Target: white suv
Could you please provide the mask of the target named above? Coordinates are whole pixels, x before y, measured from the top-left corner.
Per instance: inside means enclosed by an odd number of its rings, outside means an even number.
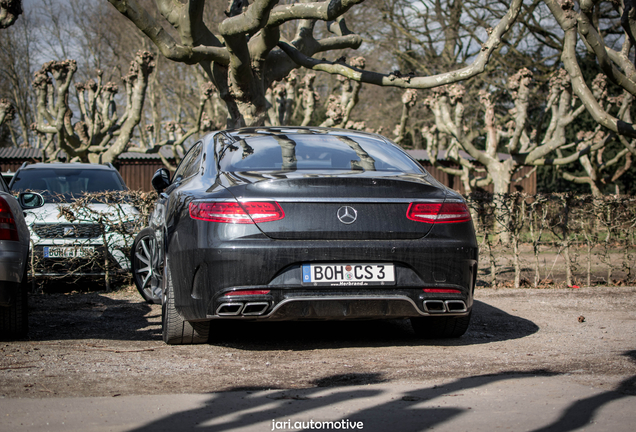
[[[139,214],[134,207],[124,202],[91,202],[86,206],[74,209],[73,204],[90,193],[127,191],[127,187],[116,169],[111,165],[72,163],[38,163],[22,166],[15,174],[9,186],[14,193],[27,191],[38,192],[44,197],[45,204],[40,208],[26,212],[26,221],[29,226],[34,257],[35,276],[93,276],[106,274],[104,270],[126,272],[130,269],[129,252],[133,241],[134,227]]]

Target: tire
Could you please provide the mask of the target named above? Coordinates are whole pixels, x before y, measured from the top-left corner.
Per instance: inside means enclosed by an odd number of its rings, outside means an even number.
[[[467,330],[469,326],[472,312],[472,310],[468,315],[459,317],[446,317],[442,316],[410,318],[411,324],[415,333],[419,338],[426,339],[432,339],[455,338],[461,337]]]
[[[174,305],[174,287],[172,281],[171,273],[166,264],[165,277],[165,294],[163,298],[162,311],[162,330],[164,342],[170,345],[193,344],[202,344],[208,341],[210,326],[210,321],[202,321],[192,322],[184,320],[177,311]]]
[[[9,283],[13,285],[14,293],[10,306],[6,307],[0,306],[0,339],[4,340],[19,339],[26,337],[28,330],[28,288],[26,265],[24,273],[21,283]]]
[[[136,237],[131,252],[131,265],[133,280],[139,292],[147,303],[161,304],[162,290],[162,273],[163,273],[159,251],[154,231],[152,228],[144,228]]]

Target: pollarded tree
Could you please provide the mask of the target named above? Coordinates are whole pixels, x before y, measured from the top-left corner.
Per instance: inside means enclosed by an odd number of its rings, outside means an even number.
[[[296,125],[307,126],[311,123],[317,108],[316,104],[320,99],[319,95],[314,89],[314,81],[317,75],[313,72],[305,73],[302,77],[296,70],[292,70],[287,77],[273,84],[266,92],[266,99],[271,106],[268,111],[268,118],[264,124],[273,126]],[[339,75],[335,78],[339,84],[328,97],[325,102],[325,113],[326,119],[319,125],[323,127],[350,128],[348,125],[355,123],[351,119],[351,114],[359,99],[361,84]],[[356,57],[349,60],[350,64],[360,68],[364,68],[365,61],[364,57]]]
[[[302,86],[299,90],[299,102],[296,107],[299,112],[302,111],[302,120],[300,123],[301,126],[308,126],[312,120],[316,105],[320,99],[319,95],[314,89],[314,83],[316,76],[312,71],[304,75],[301,84]]]
[[[561,176],[566,180],[579,184],[585,184],[589,185],[592,195],[598,197],[603,196],[603,189],[609,185],[614,184],[614,189],[618,195],[618,186],[615,182],[632,166],[632,156],[627,148],[623,148],[611,157],[607,157],[607,147],[602,147],[579,156],[579,162],[585,171],[585,175],[576,175],[566,172],[561,172]],[[589,147],[593,147],[595,143],[602,142],[607,139],[607,133],[601,130],[593,131],[581,131],[576,135],[579,142],[575,149],[580,150]]]
[[[85,82],[75,83],[80,114],[80,120],[72,122],[72,113],[69,101],[70,86],[77,68],[76,62],[71,60],[47,62],[35,75],[33,85],[37,94],[37,119],[35,129],[45,143],[43,149],[46,160],[56,160],[59,152],[63,150],[67,154],[70,161],[101,163],[113,162],[124,151],[133,151],[145,153],[157,153],[161,147],[170,145],[176,155],[184,153],[183,145],[187,138],[197,133],[207,125],[210,129],[213,123],[204,119],[203,115],[205,106],[213,94],[213,86],[209,83],[201,83],[199,100],[189,126],[176,121],[171,121],[164,124],[168,137],[158,142],[150,140],[137,146],[131,146],[135,129],[141,120],[149,77],[155,68],[154,57],[149,51],[139,51],[130,65],[129,73],[122,78],[125,85],[124,106],[123,113],[118,113],[116,106],[116,95],[119,90],[114,82],[103,83],[101,70],[97,70],[97,80],[90,79]]]
[[[581,0],[577,9],[574,0],[542,0],[548,7],[563,32],[563,41],[560,50],[564,69],[569,73],[573,94],[578,97],[597,123],[612,132],[636,139],[636,130],[633,124],[611,115],[596,98],[593,91],[586,83],[577,58],[577,43],[582,40],[588,52],[596,57],[598,64],[608,79],[632,95],[636,97],[636,67],[632,61],[636,38],[634,34],[636,27],[636,3],[632,0],[620,0],[613,2],[603,2],[599,0]],[[599,13],[600,8],[608,4],[616,11],[615,16],[602,20]]]
[[[268,88],[266,92],[266,99],[271,106],[268,111],[268,118],[266,122],[273,126],[288,125],[294,112],[293,107],[298,95],[296,90],[297,78],[297,74],[291,73],[286,78]]]
[[[167,134],[166,138],[160,141],[143,142],[138,146],[129,146],[126,151],[145,153],[158,153],[164,165],[173,172],[177,167],[171,164],[164,154],[159,151],[162,147],[166,147],[171,150],[174,159],[178,164],[183,156],[187,151],[185,144],[187,139],[198,133],[217,129],[217,124],[206,113],[206,108],[212,98],[215,94],[215,90],[211,82],[201,83],[200,91],[200,95],[194,115],[190,118],[183,122],[170,121],[166,122],[163,126]],[[154,125],[150,124],[146,126],[149,138],[157,135],[153,133]]]
[[[402,145],[409,134],[412,142],[420,142],[414,136],[414,130],[408,127],[411,109],[417,104],[417,92],[413,89],[408,89],[403,92],[401,100],[402,102],[402,112],[399,124],[397,124],[393,134],[395,135],[394,141],[397,143]],[[418,148],[418,146],[413,146],[414,148]]]
[[[570,155],[564,156],[562,151],[569,143],[566,131],[585,110],[585,106],[574,98],[570,77],[564,69],[557,71],[550,80],[550,89],[544,116],[539,120],[548,119],[547,126],[544,132],[541,124],[530,125],[528,112],[532,73],[524,68],[510,78],[508,86],[510,95],[515,105],[509,111],[509,117],[498,118],[495,111],[495,102],[491,94],[485,91],[480,92],[479,99],[483,109],[483,132],[464,125],[463,90],[460,85],[439,88],[434,90],[426,102],[434,114],[436,131],[449,137],[451,142],[456,144],[485,168],[488,175],[487,183],[492,183],[495,194],[508,194],[513,175],[523,166],[561,165],[570,164],[586,154],[604,147],[610,136],[591,142]],[[478,136],[483,136],[484,147],[479,149],[475,142]],[[468,162],[457,160],[460,165],[465,166],[474,171],[476,167]],[[594,100],[603,99],[604,95],[597,91]],[[505,158],[499,156],[502,146],[507,154]]]
[[[577,134],[577,139],[576,150],[580,151],[589,147],[591,150],[580,155],[578,161],[584,170],[585,175],[575,175],[564,171],[560,173],[564,179],[579,184],[585,184],[589,185],[592,195],[598,197],[603,195],[603,189],[612,184],[617,194],[619,189],[616,181],[632,166],[632,152],[636,145],[636,140],[627,141],[625,137],[619,135],[620,149],[611,155],[607,146],[598,147],[594,144],[612,141],[612,137],[598,125],[594,130],[580,130]],[[605,74],[598,74],[592,84],[592,88],[598,102],[608,112],[616,112],[616,117],[631,124],[631,110],[633,103],[633,96],[625,91],[622,96],[612,97],[608,94]]]
[[[572,154],[566,155],[562,151],[571,146],[567,138],[567,130],[575,125],[575,121],[585,110],[585,106],[574,98],[570,77],[564,69],[557,71],[549,81],[549,95],[545,108],[545,114],[539,121],[547,118],[547,127],[543,127],[541,123],[530,126],[528,111],[532,80],[532,73],[524,68],[509,79],[508,85],[509,93],[514,103],[507,116],[497,117],[493,96],[484,90],[479,93],[479,101],[483,108],[483,129],[472,128],[465,124],[463,101],[465,92],[460,84],[435,88],[425,102],[434,114],[435,122],[425,135],[431,162],[436,163],[439,142],[449,143],[447,157],[459,164],[461,168],[454,171],[439,165],[442,170],[461,177],[468,192],[472,186],[493,184],[493,191],[497,196],[509,193],[513,175],[523,166],[567,165],[601,149],[608,143],[611,134],[605,134],[602,139],[584,141]],[[497,207],[495,216],[504,228],[508,225],[508,216],[504,208]],[[459,148],[473,158],[487,173],[486,178],[477,174],[480,167],[460,154]],[[600,87],[595,86],[594,101],[606,98]],[[500,237],[503,242],[508,242],[507,232],[502,231]],[[499,154],[505,148],[505,157]]]
[[[250,5],[244,0],[231,0],[227,13],[227,18],[216,24],[216,30],[210,27],[203,21],[205,0],[155,0],[156,10],[147,10],[139,0],[109,0],[116,8],[153,41],[163,55],[172,60],[189,64],[201,64],[228,107],[229,116],[228,127],[265,125],[269,106],[265,93],[273,81],[280,81],[294,69],[301,66],[343,76],[352,81],[407,88],[429,88],[465,80],[484,71],[489,58],[498,48],[504,35],[513,23],[522,5],[522,0],[512,0],[509,10],[490,31],[489,35],[471,63],[459,69],[426,77],[404,76],[397,71],[390,73],[374,73],[340,61],[316,60],[311,57],[324,52],[359,47],[363,40],[345,25],[344,15],[349,9],[365,0],[330,0],[311,2],[306,1],[278,5],[278,0],[256,0]],[[292,20],[297,23],[295,35],[290,42],[281,37],[281,27]],[[165,30],[158,18],[160,16],[171,25],[178,37]],[[324,22],[331,36],[323,37],[325,32],[317,28],[317,22]]]
[[[478,129],[472,129],[471,133],[467,134],[471,129],[464,122],[465,111],[464,107],[465,87],[459,83],[454,85],[440,87],[432,90],[423,101],[423,105],[430,109],[434,116],[433,124],[423,126],[421,132],[429,158],[430,163],[441,171],[459,178],[462,183],[465,192],[469,194],[477,187],[484,187],[492,183],[492,178],[487,169],[476,164],[462,153],[463,148],[454,133],[460,133],[468,140],[473,141],[479,134]],[[486,103],[486,111],[493,106],[489,103],[490,98],[482,92],[480,101]],[[458,167],[450,167],[439,162],[440,156],[444,159],[455,163]],[[495,120],[486,114],[485,120]],[[495,114],[491,110],[490,115]]]
[[[140,50],[131,64],[129,74],[122,78],[126,86],[125,109],[122,115],[118,115],[115,105],[115,96],[118,91],[117,85],[111,82],[102,83],[102,71],[97,70],[97,81],[92,79],[75,85],[81,117],[79,121],[72,123],[72,113],[69,103],[69,92],[72,80],[77,68],[76,62],[72,60],[46,62],[34,76],[33,85],[37,95],[37,104],[35,129],[40,134],[56,136],[56,140],[47,140],[48,146],[43,149],[47,160],[55,160],[62,149],[68,156],[69,160],[88,162],[113,162],[128,146],[135,127],[139,124],[147,87],[148,77],[154,67],[153,55],[148,52]]]
[[[341,75],[337,75],[336,77],[340,84],[340,95],[331,94],[328,98],[327,103],[327,119],[319,126],[343,128],[350,122],[351,114],[353,109],[359,101],[359,95],[361,87],[361,83],[356,81],[351,80]],[[365,61],[364,57],[356,57],[349,60],[349,64],[354,67],[363,70],[365,66]]]

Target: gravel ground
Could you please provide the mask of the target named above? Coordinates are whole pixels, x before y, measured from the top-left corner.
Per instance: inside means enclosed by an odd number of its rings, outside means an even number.
[[[161,341],[160,306],[144,304],[133,288],[111,293],[99,292],[34,295],[30,297],[30,340],[0,343],[0,397],[40,398],[70,396],[111,396],[145,394],[191,393],[245,389],[286,389],[354,385],[388,382],[403,384],[477,376],[514,373],[531,374],[567,374],[582,383],[636,395],[636,287],[594,287],[579,289],[477,289],[472,325],[466,335],[456,340],[423,341],[416,339],[407,320],[356,322],[253,323],[224,322],[217,325],[215,341],[205,345],[185,346],[167,346]]]

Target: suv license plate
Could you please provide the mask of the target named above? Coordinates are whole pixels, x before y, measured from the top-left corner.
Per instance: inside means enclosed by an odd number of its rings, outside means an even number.
[[[394,264],[375,264],[356,263],[352,264],[303,264],[302,269],[302,285],[349,286],[384,285],[395,285],[395,279]]]
[[[94,253],[94,247],[43,247],[43,253],[45,258],[86,258],[90,256]]]

